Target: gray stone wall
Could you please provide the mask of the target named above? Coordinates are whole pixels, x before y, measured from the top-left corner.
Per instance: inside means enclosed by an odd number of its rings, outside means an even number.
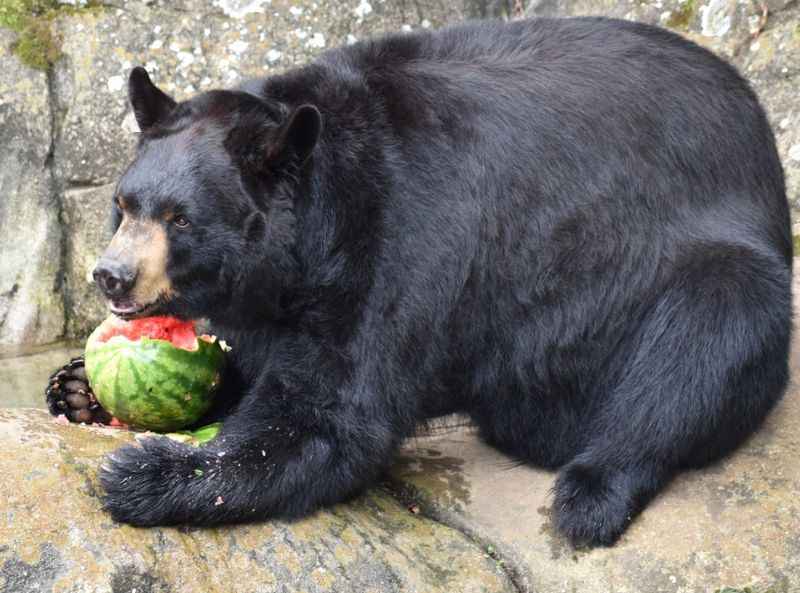
[[[26,67],[11,51],[16,34],[0,29],[0,184],[0,345],[40,344],[66,337],[83,337],[105,314],[91,282],[91,269],[108,236],[106,213],[115,181],[132,155],[136,129],[126,98],[126,77],[132,65],[145,64],[156,82],[179,100],[201,90],[234,85],[244,78],[267,75],[307,61],[322,50],[381,32],[433,27],[481,15],[515,16],[526,6],[528,16],[547,15],[600,14],[640,20],[672,28],[732,60],[753,83],[770,115],[787,172],[787,185],[800,221],[800,20],[800,4],[791,0],[771,0],[764,5],[733,0],[624,0],[618,3],[607,0],[328,0],[182,0],[176,1],[112,0],[95,9],[62,14],[50,23],[61,46],[61,56],[46,73]]]
[[[45,342],[63,334],[65,324],[61,280],[63,228],[59,220],[59,211],[50,165],[53,140],[47,78],[45,73],[23,69],[8,48],[14,36],[0,28],[0,172],[0,344]]]

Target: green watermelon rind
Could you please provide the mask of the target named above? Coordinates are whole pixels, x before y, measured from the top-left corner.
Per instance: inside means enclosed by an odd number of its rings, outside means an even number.
[[[191,351],[173,346],[170,342],[142,337],[138,340],[113,339],[107,342],[97,342],[95,331],[88,340],[85,355],[85,365],[90,384],[101,406],[118,419],[133,426],[160,432],[168,432],[183,428],[199,420],[210,407],[224,361],[224,353],[218,341],[208,342],[202,339],[197,340],[197,350]]]
[[[216,438],[222,426],[222,422],[216,422],[202,426],[194,430],[186,430],[168,433],[165,436],[177,441],[197,447],[205,444]]]

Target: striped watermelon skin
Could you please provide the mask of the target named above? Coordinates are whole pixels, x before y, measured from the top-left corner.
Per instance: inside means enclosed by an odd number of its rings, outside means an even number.
[[[199,420],[210,407],[224,361],[224,353],[218,341],[197,340],[198,348],[193,351],[175,347],[170,342],[144,337],[132,342],[123,338],[113,338],[107,342],[96,341],[100,327],[89,337],[85,354],[85,366],[90,385],[99,403],[115,417],[130,425],[154,431],[165,432],[181,429]]]

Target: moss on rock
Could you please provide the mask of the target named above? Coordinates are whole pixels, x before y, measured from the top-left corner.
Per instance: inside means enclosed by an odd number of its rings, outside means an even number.
[[[697,11],[697,4],[696,0],[688,0],[682,4],[679,4],[677,8],[673,10],[666,23],[667,26],[674,29],[684,30],[688,30]]]
[[[61,57],[61,38],[53,29],[52,23],[55,18],[63,14],[73,15],[88,10],[97,10],[100,6],[99,0],[88,0],[77,5],[69,5],[53,0],[6,0],[0,4],[0,27],[4,27],[16,32],[19,36],[12,48],[21,61],[33,69],[46,70]]]

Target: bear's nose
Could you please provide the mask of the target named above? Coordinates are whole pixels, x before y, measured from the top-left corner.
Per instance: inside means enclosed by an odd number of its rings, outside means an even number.
[[[117,299],[126,295],[132,289],[135,282],[136,274],[134,270],[129,266],[115,261],[101,260],[97,265],[93,272],[93,278],[106,297],[110,299]]]

